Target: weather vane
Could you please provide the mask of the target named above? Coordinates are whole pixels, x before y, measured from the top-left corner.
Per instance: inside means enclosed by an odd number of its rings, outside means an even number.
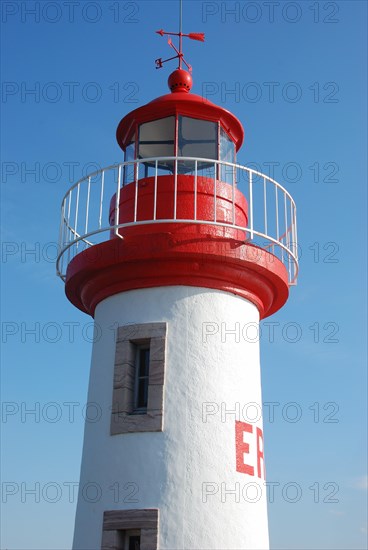
[[[192,33],[186,34],[182,33],[182,1],[180,0],[179,27],[179,33],[167,32],[161,29],[155,32],[162,36],[167,35],[169,36],[168,41],[169,46],[175,50],[176,54],[172,57],[168,58],[164,60],[161,58],[155,59],[156,69],[162,68],[164,63],[171,60],[178,58],[179,60],[179,69],[183,68],[182,67],[182,63],[184,63],[188,69],[189,72],[192,72],[192,68],[186,61],[183,54],[182,49],[182,41],[183,37],[187,37],[190,39],[205,42],[205,37],[204,33]],[[179,36],[179,49],[176,48],[171,39],[171,36]]]

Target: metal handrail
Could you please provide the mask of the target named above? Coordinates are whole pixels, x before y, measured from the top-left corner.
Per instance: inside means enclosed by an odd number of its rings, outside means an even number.
[[[287,267],[290,285],[296,284],[298,269],[296,221],[296,205],[290,193],[280,184],[265,174],[238,164],[211,159],[192,157],[178,157],[172,156],[144,158],[112,165],[94,172],[78,180],[63,196],[59,243],[59,253],[56,263],[57,274],[64,280],[66,275],[64,268],[66,253],[69,264],[71,254],[79,253],[78,247],[83,244],[84,248],[98,244],[90,238],[112,230],[117,237],[124,238],[118,230],[128,226],[158,223],[192,223],[219,226],[247,231],[252,242],[264,249],[272,248],[273,255],[281,254],[281,260]],[[188,171],[194,178],[194,216],[190,219],[181,219],[177,217],[177,210],[180,199],[178,192],[178,164],[183,161],[193,163],[193,168]],[[154,212],[151,220],[137,220],[139,169],[141,164],[149,165],[149,169],[154,169]],[[197,214],[198,173],[202,174],[201,164],[213,167],[214,177],[210,176],[206,179],[214,182],[214,214],[212,220],[199,220]],[[220,167],[230,167],[232,176],[232,218],[232,223],[217,221],[216,185],[219,181]],[[123,169],[130,166],[134,167],[134,178],[131,182],[134,186],[134,222],[119,223],[119,201]],[[157,193],[158,180],[163,171],[174,175],[174,215],[166,219],[157,219],[157,205],[159,201]],[[247,174],[248,186],[244,193],[248,201],[249,213],[250,217],[248,227],[235,224],[235,203],[236,175]],[[104,198],[108,192],[110,198],[115,195],[115,224],[102,226],[102,209]],[[163,162],[172,162],[175,169],[171,171],[158,165]],[[107,176],[111,173],[117,175],[116,181],[112,181],[112,187],[107,185]],[[263,209],[257,206],[256,192],[261,193]],[[271,192],[267,193],[267,185],[273,186],[275,190],[273,199]],[[276,224],[276,230],[274,236],[269,228]],[[285,205],[280,215],[279,205]],[[256,182],[256,177],[261,178],[261,183]],[[283,200],[279,201],[279,194],[283,195]],[[257,242],[262,237],[266,242]],[[270,203],[274,199],[274,206]],[[73,204],[74,193],[76,197]],[[86,195],[85,201],[82,194]],[[97,182],[92,181],[97,178]]]

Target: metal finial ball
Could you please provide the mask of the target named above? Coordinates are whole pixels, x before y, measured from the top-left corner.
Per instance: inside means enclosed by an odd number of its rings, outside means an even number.
[[[178,69],[171,73],[168,79],[168,85],[171,92],[188,92],[191,90],[193,82],[191,74],[187,71],[182,69]]]

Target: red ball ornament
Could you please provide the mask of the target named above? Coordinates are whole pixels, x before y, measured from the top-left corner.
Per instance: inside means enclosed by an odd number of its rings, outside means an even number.
[[[171,73],[168,79],[168,85],[171,92],[188,92],[191,90],[193,82],[191,74],[187,71],[182,69],[178,69]]]

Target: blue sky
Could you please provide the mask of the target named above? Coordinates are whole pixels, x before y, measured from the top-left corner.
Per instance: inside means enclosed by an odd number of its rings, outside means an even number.
[[[269,340],[269,325],[263,325],[261,348],[264,402],[274,403],[275,415],[273,422],[265,407],[265,436],[268,480],[276,483],[274,501],[269,503],[270,536],[272,549],[363,549],[367,546],[366,501],[366,177],[367,170],[366,107],[366,2],[302,2],[216,2],[184,1],[184,32],[205,32],[206,43],[188,42],[183,51],[193,67],[194,93],[205,94],[212,101],[232,111],[245,126],[245,141],[237,162],[258,167],[267,174],[273,165],[275,178],[290,191],[297,203],[301,254],[299,286],[293,288],[287,305],[268,321],[274,322],[275,342]],[[76,500],[72,487],[78,482],[92,337],[91,320],[67,302],[61,281],[56,278],[54,264],[61,199],[69,186],[87,172],[123,160],[114,136],[117,124],[127,112],[166,92],[166,80],[174,65],[155,71],[154,60],[171,54],[164,39],[153,33],[158,29],[177,30],[178,2],[81,2],[65,2],[2,2],[2,323],[2,455],[3,509],[2,549],[65,549],[71,546]],[[292,502],[295,487],[302,492],[298,502]],[[301,337],[293,343],[292,325]],[[297,422],[290,421],[297,410],[302,416]]]

